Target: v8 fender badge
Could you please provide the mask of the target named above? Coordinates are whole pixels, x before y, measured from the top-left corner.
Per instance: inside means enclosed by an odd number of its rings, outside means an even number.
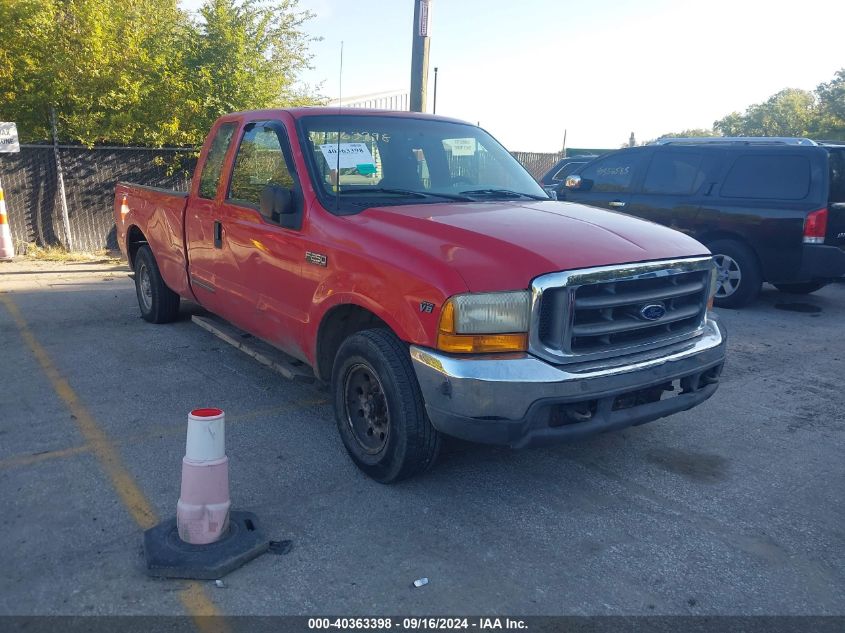
[[[316,265],[323,267],[327,267],[327,257],[326,255],[313,252],[309,251],[306,251],[305,256],[305,260],[310,263]]]
[[[421,313],[432,313],[434,308],[435,307],[433,303],[425,301],[421,301],[419,308]]]

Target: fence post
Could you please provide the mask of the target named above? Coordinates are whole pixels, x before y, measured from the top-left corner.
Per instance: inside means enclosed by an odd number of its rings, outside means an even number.
[[[73,244],[69,219],[67,202],[64,182],[62,165],[58,143],[58,138],[56,122],[55,108],[51,106],[51,123],[57,174],[57,180],[60,197],[62,221],[65,235],[66,245],[68,251],[73,251]]]

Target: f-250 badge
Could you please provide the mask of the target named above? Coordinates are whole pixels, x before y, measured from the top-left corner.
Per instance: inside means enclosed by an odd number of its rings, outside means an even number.
[[[434,304],[423,300],[420,304],[419,308],[421,313],[432,313],[434,308]]]
[[[324,267],[328,266],[327,265],[327,257],[326,255],[313,252],[309,251],[306,251],[305,258],[309,263]]]

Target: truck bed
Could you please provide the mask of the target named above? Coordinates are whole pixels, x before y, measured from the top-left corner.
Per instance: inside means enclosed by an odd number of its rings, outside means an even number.
[[[140,246],[147,243],[152,250],[164,281],[173,290],[185,298],[192,298],[187,275],[187,259],[184,236],[184,217],[189,193],[125,182],[118,182],[115,189],[114,216],[119,246],[128,256],[130,266],[134,266],[134,256]]]

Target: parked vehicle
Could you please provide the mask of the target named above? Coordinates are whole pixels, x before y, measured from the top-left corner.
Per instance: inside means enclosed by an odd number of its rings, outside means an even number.
[[[707,248],[681,233],[622,215],[550,201],[536,182],[497,141],[479,127],[455,120],[412,113],[304,108],[230,114],[216,121],[201,152],[190,192],[180,193],[125,183],[116,185],[115,213],[118,241],[133,267],[141,316],[157,324],[176,319],[181,298],[193,301],[309,365],[320,380],[330,382],[340,436],[354,463],[376,480],[389,483],[425,470],[436,458],[441,432],[476,441],[523,447],[640,424],[696,406],[715,393],[725,354],[725,333],[708,308],[716,272]]]
[[[578,168],[558,191],[558,198],[618,211],[669,226],[702,241],[713,253],[720,272],[715,305],[737,308],[754,301],[764,281],[774,284],[780,291],[801,294],[811,293],[835,279],[845,276],[845,142],[784,138],[702,138],[664,139],[652,145],[617,150]]]
[[[594,159],[598,157],[597,153],[587,155],[579,155],[561,158],[542,177],[539,182],[548,195],[555,195],[560,186],[564,183],[566,178],[578,168]]]

